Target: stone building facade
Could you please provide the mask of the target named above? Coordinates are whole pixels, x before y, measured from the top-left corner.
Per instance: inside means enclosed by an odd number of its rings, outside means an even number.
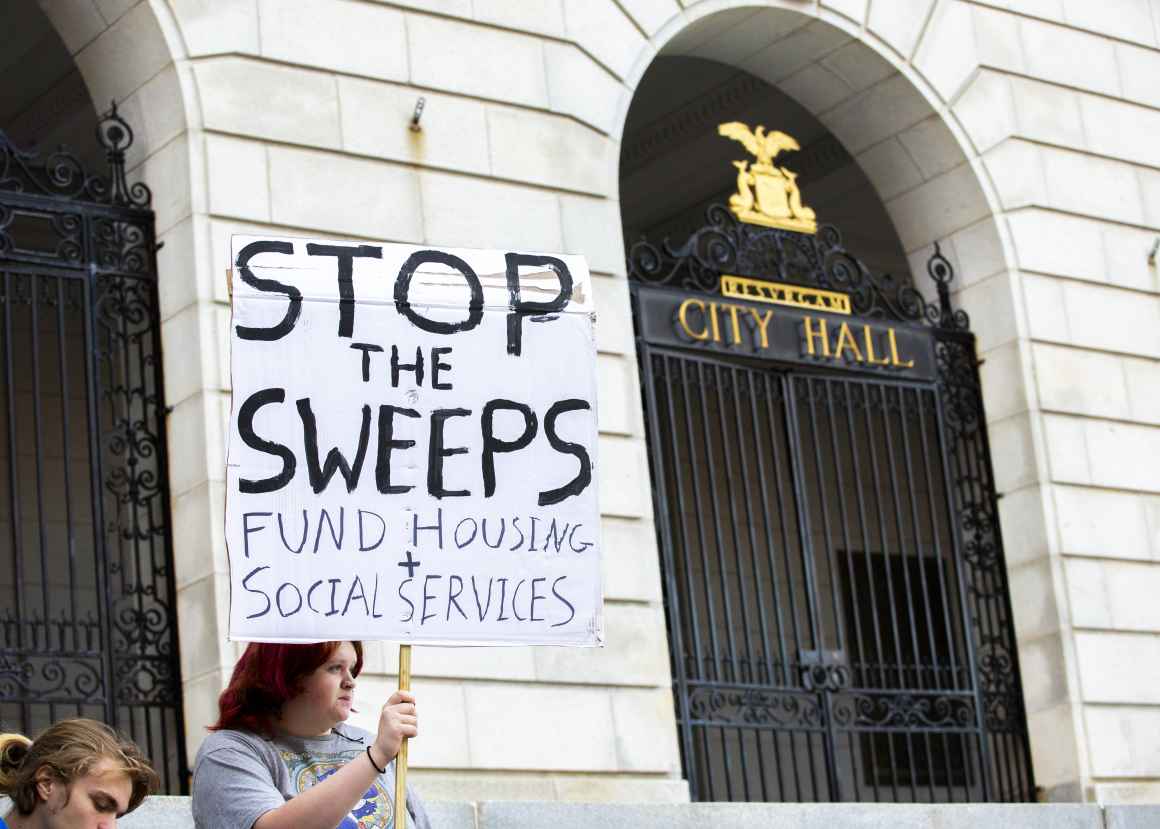
[[[153,188],[158,258],[178,626],[187,748],[195,752],[239,650],[226,639],[229,584],[223,536],[224,442],[230,410],[228,250],[234,232],[582,253],[593,271],[599,318],[600,440],[607,648],[597,651],[537,649],[416,650],[415,684],[427,714],[411,755],[420,787],[459,799],[687,800],[677,737],[642,407],[625,268],[621,147],[636,89],[657,60],[696,57],[749,73],[793,100],[834,136],[873,186],[919,285],[936,240],[957,271],[956,303],[970,313],[978,345],[1036,782],[1047,799],[1144,802],[1160,800],[1160,417],[1160,277],[1151,251],[1160,229],[1160,4],[1152,0],[679,0],[215,0],[40,0],[39,7],[74,61],[92,102],[115,100],[138,136],[129,157],[131,176]],[[390,689],[397,654],[390,646],[370,645],[364,694]],[[420,132],[408,128],[418,97],[427,99]]]

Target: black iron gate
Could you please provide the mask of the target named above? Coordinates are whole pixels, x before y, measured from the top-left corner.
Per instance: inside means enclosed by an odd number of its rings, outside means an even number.
[[[696,800],[821,801],[1017,801],[1035,798],[974,345],[965,314],[949,308],[950,265],[937,251],[929,266],[940,300],[928,305],[910,286],[872,275],[841,247],[836,230],[822,227],[817,237],[738,224],[724,208],[712,208],[709,224],[680,249],[637,243],[629,260],[663,569],[676,708],[686,775]]]
[[[87,716],[108,722],[136,740],[151,758],[168,793],[184,793],[187,779],[175,617],[153,215],[147,187],[125,182],[125,154],[133,134],[114,108],[99,125],[98,136],[109,160],[109,177],[89,176],[76,158],[62,151],[43,159],[14,147],[0,132],[0,561],[0,730],[33,733],[61,717]]]

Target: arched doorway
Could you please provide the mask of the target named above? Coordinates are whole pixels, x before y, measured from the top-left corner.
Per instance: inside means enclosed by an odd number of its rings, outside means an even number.
[[[638,84],[621,141],[621,202],[633,297],[683,761],[695,800],[1029,801],[1035,794],[973,335],[952,305],[950,264],[936,249],[921,258],[923,283],[910,277],[915,251],[938,239],[941,218],[924,183],[970,170],[938,115],[890,64],[834,26],[789,11],[746,9],[706,16],[671,39]],[[987,209],[977,184],[966,175],[954,209],[977,222]],[[760,154],[761,125],[802,138]],[[897,147],[914,169],[898,166]]]
[[[85,716],[109,723],[142,745],[171,794],[185,791],[188,779],[177,645],[154,226],[150,189],[126,179],[126,153],[133,144],[133,127],[113,109],[98,117],[78,69],[56,30],[34,2],[6,8],[3,53],[11,62],[6,77],[22,76],[26,83],[9,85],[0,109],[0,730],[33,733],[64,717]]]

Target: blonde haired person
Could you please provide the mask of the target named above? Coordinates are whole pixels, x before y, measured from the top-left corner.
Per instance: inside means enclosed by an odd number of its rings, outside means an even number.
[[[0,829],[115,829],[118,819],[137,807],[157,783],[158,778],[135,744],[121,739],[109,726],[89,719],[70,719],[55,723],[33,740],[18,734],[0,734],[0,794],[11,798],[13,806],[7,815],[0,817]]]

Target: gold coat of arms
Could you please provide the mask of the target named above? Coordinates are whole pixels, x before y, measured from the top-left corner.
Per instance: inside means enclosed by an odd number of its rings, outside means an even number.
[[[755,164],[747,160],[732,162],[738,171],[736,193],[730,196],[729,205],[732,212],[743,222],[813,234],[817,229],[815,211],[801,204],[801,195],[796,183],[797,174],[783,167],[774,166],[773,159],[784,150],[800,150],[799,145],[791,136],[779,131],[765,132],[764,125],[758,125],[754,132],[742,122],[728,122],[718,126],[718,134],[740,142],[757,158]]]

